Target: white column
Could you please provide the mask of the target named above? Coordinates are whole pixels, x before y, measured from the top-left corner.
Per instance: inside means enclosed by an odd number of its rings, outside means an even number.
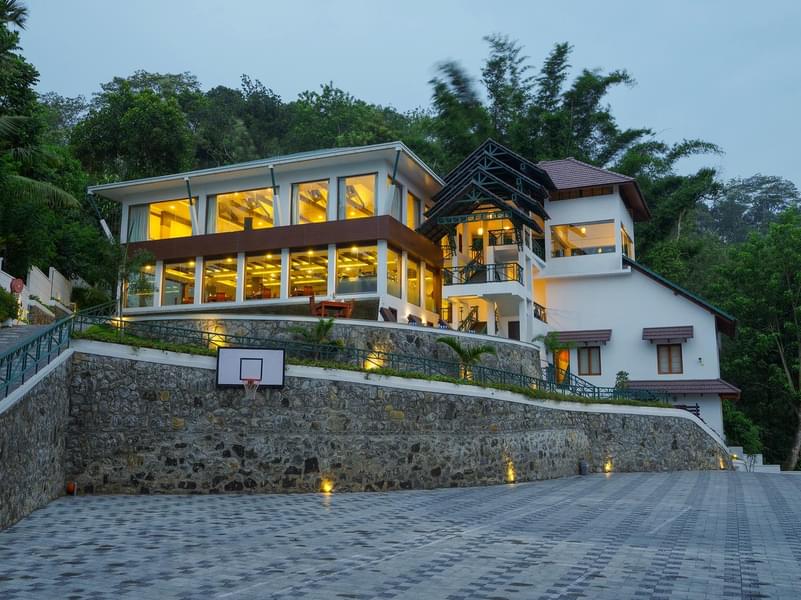
[[[204,192],[204,194],[199,194],[195,206],[197,221],[193,230],[193,235],[200,235],[206,233],[206,218],[207,196]]]
[[[203,257],[198,255],[195,259],[194,298],[193,304],[197,305],[202,303],[203,289]]]
[[[156,261],[155,267],[154,286],[154,290],[153,307],[161,307],[161,290],[163,274],[163,261],[159,260],[160,261]]]
[[[290,252],[288,248],[281,249],[281,263],[280,286],[280,298],[285,299],[289,298],[289,276],[290,256]]]
[[[530,307],[526,299],[522,299],[519,301],[518,318],[520,325],[520,340],[527,342],[531,341],[531,334],[529,327],[530,322],[528,316],[528,310]]]
[[[401,272],[402,294],[402,301],[409,303],[408,292],[407,270],[408,260],[407,251],[402,251],[401,256]]]
[[[388,294],[387,287],[387,274],[388,252],[387,240],[378,240],[377,245],[377,291],[382,307],[385,298]]]
[[[121,208],[121,220],[119,236],[120,243],[127,243],[128,225],[128,220],[129,214],[130,204],[123,202]]]
[[[376,216],[389,214],[390,210],[390,200],[395,186],[390,186],[388,180],[389,172],[383,165],[378,171],[377,175],[376,190],[376,205],[375,212]]]
[[[338,217],[337,197],[338,193],[338,178],[332,176],[329,180],[329,185],[328,190],[329,190],[327,210],[327,221],[336,221]]]
[[[281,202],[281,196],[285,196],[286,192],[279,186],[278,187],[278,193],[273,196],[273,215],[274,221],[273,226],[289,225],[289,220],[285,215],[286,211],[284,206]],[[276,176],[276,185],[278,185],[278,180]]]
[[[497,327],[495,315],[495,310],[496,306],[494,301],[487,300],[487,333],[490,335],[496,335],[497,331]]]
[[[333,297],[335,293],[336,275],[336,244],[329,244],[328,247],[328,296]]]
[[[237,255],[237,273],[236,284],[235,301],[238,303],[244,303],[244,295],[246,279],[245,258],[245,253],[240,251]]]

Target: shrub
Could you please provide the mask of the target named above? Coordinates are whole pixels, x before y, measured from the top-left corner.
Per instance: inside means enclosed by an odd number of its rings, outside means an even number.
[[[109,295],[101,289],[94,287],[88,287],[86,288],[74,288],[72,292],[72,296],[71,300],[76,303],[78,309],[83,309],[108,303],[111,299]]]
[[[18,318],[20,310],[20,307],[16,297],[11,293],[1,288],[0,289],[0,322],[10,318]]]
[[[746,454],[757,454],[762,452],[763,446],[760,436],[760,429],[745,413],[734,407],[733,403],[726,399],[723,403],[723,416],[724,428],[727,444],[734,446],[741,446]]]

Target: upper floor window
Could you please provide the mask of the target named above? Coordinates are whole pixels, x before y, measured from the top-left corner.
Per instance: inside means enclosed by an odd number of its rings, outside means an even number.
[[[396,179],[393,184],[392,178],[388,176],[387,179],[387,184],[390,195],[390,205],[389,212],[390,216],[394,217],[397,221],[402,222],[402,197],[403,187]]]
[[[627,231],[626,231],[625,227],[621,227],[622,252],[626,257],[633,258],[633,242]]]
[[[582,188],[571,190],[567,190],[555,192],[554,194],[550,195],[550,200],[554,201],[579,198],[606,195],[611,195],[614,190],[612,186],[596,186],[592,187]]]
[[[377,176],[373,174],[344,177],[339,178],[338,199],[338,216],[340,220],[361,218],[374,216],[376,212],[376,190]]]
[[[293,184],[292,189],[292,224],[302,224],[316,222],[322,222],[327,220],[328,191],[328,179],[316,181]]]
[[[682,351],[681,344],[657,344],[658,364],[658,374],[679,374],[683,373]]]
[[[136,205],[131,206],[129,210],[128,229],[128,241],[133,242],[176,238],[190,236],[193,232],[189,199],[183,199]]]
[[[581,347],[577,349],[579,375],[594,376],[601,375],[600,350],[600,346],[591,346],[587,347]]]
[[[614,221],[604,221],[558,225],[551,227],[551,257],[561,257],[611,253],[615,252],[616,243]]]
[[[420,199],[415,196],[409,191],[407,194],[407,207],[406,224],[408,228],[415,229],[420,226],[422,218],[422,203]]]
[[[206,233],[212,233],[231,232],[272,227],[274,223],[274,191],[271,187],[253,190],[221,194],[207,197],[207,204]]]

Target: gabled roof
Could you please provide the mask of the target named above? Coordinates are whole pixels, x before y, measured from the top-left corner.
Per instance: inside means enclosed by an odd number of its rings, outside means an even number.
[[[633,269],[645,275],[673,291],[676,294],[684,297],[713,314],[715,317],[717,329],[732,337],[736,334],[736,318],[708,302],[699,296],[687,290],[665,278],[644,266],[625,256],[623,256],[623,266],[629,266]]]
[[[662,391],[672,395],[714,394],[728,398],[739,399],[741,391],[735,386],[719,378],[717,379],[681,379],[659,380],[631,380],[627,383],[629,388],[639,390]]]
[[[544,208],[544,201],[554,186],[546,172],[535,164],[491,139],[487,139],[458,165],[444,178],[445,186],[434,195],[435,204],[426,214],[427,219],[417,231],[433,240],[441,239],[448,231],[442,221],[486,210],[507,212],[513,221],[523,224],[542,234],[540,226],[527,213],[532,212],[545,219],[549,218]]]
[[[559,192],[563,191],[589,187],[609,185],[618,185],[623,199],[636,221],[642,221],[650,219],[650,212],[640,190],[639,186],[634,178],[601,168],[569,157],[565,159],[545,161],[540,161],[537,165],[547,172]]]

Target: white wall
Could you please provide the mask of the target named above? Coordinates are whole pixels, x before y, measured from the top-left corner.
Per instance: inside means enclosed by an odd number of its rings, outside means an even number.
[[[654,379],[715,379],[720,377],[715,319],[711,313],[639,272],[632,271],[616,276],[556,279],[548,281],[548,321],[553,330],[576,330],[613,329],[610,342],[601,347],[601,376],[585,376],[588,381],[600,386],[614,386],[616,372],[622,370],[627,371],[631,380]],[[656,345],[642,340],[642,329],[649,327],[694,325],[694,337],[682,345],[683,373],[679,375],[658,375]],[[576,349],[571,352],[571,370],[578,375]]]

